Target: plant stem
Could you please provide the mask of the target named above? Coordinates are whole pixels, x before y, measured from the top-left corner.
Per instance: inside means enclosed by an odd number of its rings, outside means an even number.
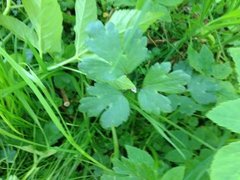
[[[116,131],[116,128],[114,127],[111,128],[112,132],[113,139],[114,151],[114,158],[119,158],[119,146],[118,139]]]
[[[63,104],[65,107],[69,107],[71,103],[70,102],[66,93],[64,90],[65,89],[60,89],[60,92],[63,99]]]
[[[12,8],[10,9],[16,9],[25,7],[22,5],[14,5],[10,7]]]
[[[11,0],[7,0],[7,4],[5,10],[4,9],[3,15],[7,15],[9,12],[11,8]]]
[[[79,54],[74,56],[59,63],[51,66],[46,69],[50,71],[53,70],[54,70],[67,64],[71,63],[75,61],[88,51],[89,50],[85,50],[83,51]]]

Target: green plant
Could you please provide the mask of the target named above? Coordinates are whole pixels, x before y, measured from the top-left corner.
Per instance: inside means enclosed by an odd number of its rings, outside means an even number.
[[[231,2],[207,0],[203,2],[175,0],[168,1],[142,0],[127,1],[123,0],[75,0],[62,1],[52,0],[25,0],[21,1],[8,0],[0,3],[0,84],[0,176],[6,179],[161,179],[187,180],[198,179],[239,179],[238,165],[232,154],[238,154],[238,136],[229,132],[239,133],[238,120],[240,66],[239,65],[239,0]],[[232,166],[223,166],[229,162]]]

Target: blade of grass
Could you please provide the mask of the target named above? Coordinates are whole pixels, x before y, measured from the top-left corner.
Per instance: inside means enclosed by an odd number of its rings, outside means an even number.
[[[0,53],[7,61],[16,71],[23,79],[25,81],[35,94],[39,100],[53,122],[59,130],[66,138],[69,142],[71,144],[85,157],[91,161],[97,166],[102,169],[109,172],[113,172],[101,163],[96,160],[92,157],[86,152],[76,143],[71,135],[67,133],[58,118],[55,114],[53,110],[41,93],[37,87],[32,81],[33,77],[32,75],[16,63],[12,57],[8,55],[8,54],[5,50],[0,47]]]

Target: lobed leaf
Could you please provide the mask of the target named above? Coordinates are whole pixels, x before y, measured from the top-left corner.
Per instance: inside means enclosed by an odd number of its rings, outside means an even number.
[[[114,165],[113,169],[116,174],[117,175],[109,175],[105,174],[100,178],[103,180],[114,179],[125,180],[123,179],[132,180],[144,179],[149,180],[158,180],[159,178],[157,170],[154,165],[155,165],[154,161],[150,154],[145,151],[132,146],[127,145],[126,148],[128,156],[128,158],[122,157],[121,160],[115,159],[113,161],[113,165]]]
[[[182,71],[183,70],[178,70],[171,72],[170,73],[171,67],[171,66],[170,62],[164,62],[166,63],[159,64],[157,63],[150,68],[146,75],[143,83],[143,87],[140,91],[138,95],[138,101],[142,109],[149,113],[152,113],[158,115],[162,112],[168,113],[172,111],[171,102],[168,97],[165,96],[161,94],[159,94],[159,92],[172,94],[181,93],[185,91],[186,90],[185,86],[188,82],[190,80],[190,76]]]
[[[106,84],[98,83],[94,85],[96,86],[92,86],[87,89],[89,96],[82,99],[81,98],[79,110],[82,112],[86,112],[89,117],[94,117],[101,116],[100,118],[100,122],[103,128],[108,129],[106,128],[116,127],[123,123],[123,122],[127,121],[130,111],[130,109],[128,101],[123,95],[120,91],[117,90]]]
[[[205,45],[203,45],[199,53],[190,46],[188,50],[188,59],[189,63],[193,69],[202,74],[210,77],[213,77],[220,80],[225,79],[232,73],[232,69],[229,62],[219,64],[215,62],[215,60],[213,54],[209,48]]]
[[[189,63],[193,68],[195,70],[199,72],[200,73],[207,75],[211,73],[211,69],[213,64],[214,64],[214,58],[212,53],[209,48],[205,45],[203,45],[199,53],[196,51],[190,46],[188,50],[188,59]]]
[[[89,38],[86,42],[87,47],[94,55],[86,56],[79,64],[80,70],[84,72],[89,78],[99,82],[104,82],[111,83],[124,76],[125,75],[130,73],[145,60],[147,53],[146,42],[147,44],[146,38],[138,31],[133,34],[131,30],[125,32],[124,37],[120,36],[118,31],[112,23],[108,23],[105,27],[100,21],[94,23],[90,23],[87,30]],[[125,78],[127,84],[129,84],[129,80]]]
[[[185,91],[186,89],[184,86],[187,84],[190,79],[190,76],[181,70],[177,70],[172,72],[170,72],[171,68],[171,66],[170,62],[164,62],[166,63],[159,64],[157,63],[150,68],[146,75],[143,83],[143,87],[144,87],[156,90],[160,92],[168,93],[172,94],[173,93],[181,93]]]
[[[146,112],[158,115],[162,112],[165,113],[169,113],[172,111],[171,102],[167,97],[161,94],[159,94],[156,90],[144,88],[143,89],[142,88],[138,94],[138,101],[142,109],[144,109]]]
[[[171,101],[173,103],[171,103],[173,110],[176,110],[178,107],[179,112],[183,113],[181,114],[185,114],[189,116],[190,116],[197,111],[200,107],[200,105],[195,102],[195,101],[190,98],[186,96],[174,95],[176,94],[172,95],[168,96],[168,97]]]
[[[194,100],[200,104],[207,104],[216,102],[217,99],[216,94],[219,89],[219,87],[217,83],[211,78],[199,75],[200,76],[194,76],[188,86],[188,91],[189,89],[190,93]]]

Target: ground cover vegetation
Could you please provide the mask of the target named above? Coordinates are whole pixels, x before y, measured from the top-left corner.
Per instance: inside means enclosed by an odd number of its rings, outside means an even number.
[[[49,179],[53,180],[80,179],[125,180],[129,179],[144,180],[240,180],[240,143],[239,139],[240,127],[240,99],[239,95],[240,73],[240,0],[69,0],[0,0],[0,179]]]

